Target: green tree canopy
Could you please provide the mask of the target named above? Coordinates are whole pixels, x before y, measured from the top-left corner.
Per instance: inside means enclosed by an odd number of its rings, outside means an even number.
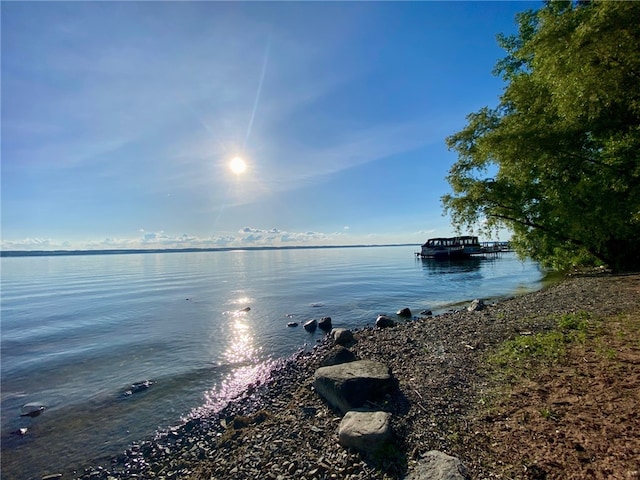
[[[498,36],[498,41],[508,55],[498,63],[494,72],[505,80],[506,85],[497,108],[484,108],[467,116],[468,123],[463,130],[447,138],[447,145],[459,155],[447,178],[453,193],[443,196],[443,204],[456,227],[491,231],[506,227],[513,232],[512,242],[518,253],[559,269],[578,263],[599,262],[619,271],[640,270],[640,2],[595,1],[591,2],[549,2],[538,10],[517,14],[519,33],[513,36]]]

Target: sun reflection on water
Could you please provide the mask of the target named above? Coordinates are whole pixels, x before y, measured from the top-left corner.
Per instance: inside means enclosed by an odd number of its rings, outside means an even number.
[[[230,327],[228,331],[228,345],[223,354],[224,362],[230,364],[236,364],[257,363],[259,358],[260,349],[255,346],[255,341],[252,332],[250,313],[251,309],[248,305],[251,301],[250,297],[243,294],[229,302],[235,306],[245,306],[237,310],[228,311],[223,313],[231,317]]]
[[[230,364],[234,364],[252,362],[257,362],[259,350],[254,344],[254,339],[249,325],[241,318],[236,318],[232,326],[232,331],[230,337],[230,344],[225,351],[223,355],[225,360]]]
[[[252,365],[237,368],[218,385],[205,393],[204,398],[203,405],[193,409],[184,420],[200,418],[205,418],[221,411],[232,401],[239,399],[245,395],[251,395],[257,387],[267,382],[278,365],[278,361],[270,360],[265,361]]]
[[[232,303],[236,305],[245,305],[249,303],[250,303],[251,300],[250,297],[244,296],[233,300]]]
[[[216,386],[205,393],[203,405],[194,409],[189,413],[187,418],[201,418],[216,413],[222,409],[230,402],[246,394],[251,394],[256,387],[268,380],[277,362],[261,358],[262,348],[257,346],[255,340],[251,323],[251,309],[247,305],[252,301],[248,296],[241,296],[229,302],[235,306],[245,306],[245,307],[224,312],[230,319],[226,335],[228,344],[222,355],[223,364],[235,366],[232,372],[228,375]]]

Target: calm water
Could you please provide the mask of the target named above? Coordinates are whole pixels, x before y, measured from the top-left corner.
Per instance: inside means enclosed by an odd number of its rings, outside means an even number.
[[[328,249],[247,251],[1,258],[1,444],[2,478],[27,479],[87,465],[123,451],[130,442],[151,436],[158,429],[176,424],[186,417],[219,408],[270,362],[314,345],[324,332],[307,333],[302,327],[288,328],[286,322],[331,316],[334,325],[355,328],[373,324],[378,313],[392,313],[407,305],[415,313],[431,308],[436,314],[478,297],[493,299],[541,288],[542,274],[533,262],[520,262],[511,253],[494,260],[478,260],[461,264],[437,263],[415,259],[413,247],[373,247]],[[19,416],[23,405],[40,402],[48,408],[36,418]],[[130,384],[149,379],[155,383],[145,392],[125,395]],[[26,435],[12,434],[20,428],[28,428]]]

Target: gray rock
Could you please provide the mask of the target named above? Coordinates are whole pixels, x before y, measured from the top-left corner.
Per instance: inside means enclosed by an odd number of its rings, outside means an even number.
[[[36,402],[31,403],[27,403],[21,407],[21,416],[35,417],[39,415],[47,409],[46,405]]]
[[[483,300],[481,299],[476,299],[471,302],[471,303],[467,308],[468,311],[471,312],[483,310],[485,308],[485,304]]]
[[[389,367],[381,363],[368,360],[360,360],[338,365],[322,367],[315,371],[313,384],[316,392],[332,407],[344,413],[363,406],[367,401],[376,399],[391,389],[393,380]]]
[[[318,323],[318,327],[322,330],[326,331],[330,331],[332,328],[332,321],[331,317],[322,317]]]
[[[354,339],[353,333],[349,329],[343,328],[336,328],[331,331],[331,335],[335,343],[339,345],[346,345],[353,341]]]
[[[380,328],[384,328],[391,327],[395,325],[395,322],[389,317],[385,315],[379,315],[377,318],[376,323],[376,327]]]
[[[305,330],[310,331],[315,331],[317,327],[317,320],[313,319],[308,321],[303,325]]]
[[[149,380],[145,380],[143,381],[134,383],[124,393],[125,396],[129,396],[146,390],[151,387],[150,386],[154,384],[155,382]]]
[[[287,325],[289,327],[296,327],[298,326],[298,322],[295,322],[291,321],[293,322],[288,322]]]
[[[348,411],[343,418],[339,427],[339,444],[346,448],[352,448],[364,453],[372,453],[380,449],[391,437],[390,413],[379,411],[372,412],[360,411]]]
[[[418,463],[415,469],[406,476],[404,480],[470,480],[470,476],[466,468],[458,458],[450,456],[442,452],[433,450],[426,453]]]
[[[321,364],[323,366],[330,366],[337,365],[354,361],[357,359],[354,353],[342,346],[338,345],[332,349],[322,361]]]
[[[401,317],[410,318],[412,317],[412,313],[410,309],[406,307],[401,309],[397,312],[397,315]]]

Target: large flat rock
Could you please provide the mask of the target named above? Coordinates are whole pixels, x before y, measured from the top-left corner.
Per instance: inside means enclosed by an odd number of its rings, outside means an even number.
[[[362,411],[350,411],[345,414],[339,426],[339,443],[346,448],[353,448],[359,451],[372,453],[383,447],[391,436],[390,413],[379,411],[372,412]]]
[[[383,363],[367,360],[362,360],[320,368],[315,371],[313,384],[316,391],[329,405],[342,413],[362,407],[368,401],[374,401],[392,389],[393,383],[393,378],[389,367]]]

